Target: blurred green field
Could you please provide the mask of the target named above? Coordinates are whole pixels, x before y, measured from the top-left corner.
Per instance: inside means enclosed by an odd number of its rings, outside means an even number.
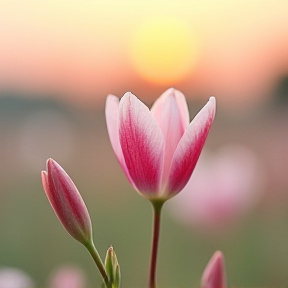
[[[46,158],[53,157],[61,164],[75,182],[87,205],[92,219],[95,243],[103,259],[109,245],[113,245],[120,263],[123,277],[122,287],[146,287],[148,280],[148,269],[150,250],[152,212],[149,202],[138,195],[131,187],[123,174],[110,145],[105,125],[104,112],[104,103],[98,109],[84,110],[51,101],[25,100],[9,96],[6,100],[2,97],[0,148],[1,161],[0,178],[0,267],[16,267],[28,273],[36,282],[38,287],[45,287],[48,277],[56,267],[69,263],[75,264],[84,269],[91,287],[100,286],[101,278],[85,248],[70,237],[62,227],[52,210],[47,200],[40,181],[40,171],[44,169]],[[267,175],[270,184],[258,206],[240,222],[217,234],[197,228],[182,225],[164,208],[160,245],[158,269],[158,287],[198,287],[203,270],[215,250],[222,250],[225,256],[229,284],[234,287],[282,287],[288,284],[288,236],[287,221],[288,217],[287,182],[277,183],[275,172]],[[256,112],[242,118],[229,115],[220,108],[214,125],[207,141],[207,146],[213,149],[226,142],[237,141],[248,144],[256,149],[265,158],[266,152],[275,148],[263,146],[261,140],[287,123],[286,110],[265,110]],[[23,150],[23,141],[21,132],[28,124],[27,120],[34,113],[47,113],[47,111],[61,116],[72,127],[73,141],[71,151],[62,160],[61,151],[65,151],[65,141],[57,133],[57,128],[48,130],[45,122],[39,121],[40,129],[31,128],[36,134],[31,133],[31,151]],[[200,106],[196,103],[189,103],[190,108]],[[274,137],[275,143],[283,136]],[[41,142],[44,138],[46,145]],[[282,144],[276,147],[286,146]]]

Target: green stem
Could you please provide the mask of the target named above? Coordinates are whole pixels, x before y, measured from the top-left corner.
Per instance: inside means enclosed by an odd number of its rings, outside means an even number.
[[[109,280],[106,272],[105,267],[102,261],[98,252],[95,247],[93,242],[91,243],[87,243],[85,246],[88,250],[94,261],[98,269],[101,274],[105,284],[106,288],[109,288],[110,286]]]
[[[154,217],[153,222],[153,226],[152,247],[151,252],[150,269],[149,288],[156,288],[156,268],[157,264],[158,246],[159,240],[160,228],[161,212],[164,202],[152,201],[154,202],[151,202],[153,206],[153,217]]]

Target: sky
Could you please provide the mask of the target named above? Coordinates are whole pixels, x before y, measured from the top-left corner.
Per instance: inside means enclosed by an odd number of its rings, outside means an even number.
[[[163,91],[172,86],[191,93],[191,97],[216,95],[232,105],[256,101],[272,89],[279,77],[288,74],[288,1],[229,0],[177,0],[155,1],[105,0],[83,1],[45,0],[41,1],[31,0],[1,0],[0,5],[0,91],[10,89],[29,93],[50,94],[59,95],[73,102],[89,104],[97,98],[105,98],[108,93],[121,94],[128,90],[143,91]]]

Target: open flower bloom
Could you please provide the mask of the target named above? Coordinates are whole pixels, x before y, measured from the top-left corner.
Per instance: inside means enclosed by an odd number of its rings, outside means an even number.
[[[41,171],[42,183],[48,199],[54,211],[69,234],[84,245],[91,243],[92,237],[92,226],[89,214],[84,202],[81,196],[72,180],[58,163],[52,159],[47,159],[47,171]]]
[[[187,104],[184,95],[180,92],[171,88],[162,94],[156,101],[150,111],[147,107],[130,92],[125,93],[120,101],[116,96],[108,95],[106,102],[106,118],[109,136],[115,153],[129,181],[137,191],[150,200],[167,200],[182,190],[191,176],[199,157],[215,115],[216,103],[215,98],[211,97],[208,102],[196,116],[189,125],[189,114]]]
[[[218,251],[216,251],[213,255],[206,267],[203,274],[201,281],[201,288],[225,288],[227,287],[226,282],[226,275],[224,262],[224,258],[222,252]]]

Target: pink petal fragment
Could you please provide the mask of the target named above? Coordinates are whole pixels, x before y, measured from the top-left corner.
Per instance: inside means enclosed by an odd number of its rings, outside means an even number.
[[[170,169],[171,161],[174,154],[176,148],[180,140],[184,133],[185,129],[183,125],[181,116],[177,102],[175,94],[175,90],[171,88],[162,94],[155,103],[151,110],[152,113],[162,131],[164,137],[165,145],[164,168],[161,182],[165,185],[167,181],[168,174]]]
[[[122,157],[123,157],[119,139],[119,98],[113,95],[108,95],[106,100],[105,113],[107,125],[108,132],[113,149],[118,159]]]
[[[176,100],[177,105],[181,119],[181,122],[184,130],[189,124],[189,113],[188,108],[185,97],[180,91],[174,89],[174,88],[170,88],[164,92],[154,103],[151,109],[151,112],[159,125],[161,126],[160,123],[161,121],[169,119],[163,117],[163,107],[165,103],[169,97],[173,96]]]
[[[160,117],[157,115],[160,115],[162,110],[162,107],[168,96],[168,95],[173,94],[174,89],[172,88],[170,88],[160,95],[160,97],[158,97],[154,103],[151,108],[151,112],[153,115],[155,119],[158,119]],[[156,120],[157,121],[158,124],[158,121]]]
[[[159,189],[160,179],[162,174],[163,164],[164,140],[161,131],[152,115],[147,107],[131,93],[127,92],[120,101],[120,107],[119,111],[120,115],[119,123],[120,141],[125,161],[130,175],[135,185],[141,193],[155,194]]]
[[[177,90],[174,91],[176,99],[178,105],[178,109],[179,109],[182,121],[182,126],[183,124],[184,129],[186,129],[190,122],[189,113],[189,112],[186,100],[184,94]]]
[[[124,158],[119,138],[119,98],[113,95],[108,95],[106,100],[105,113],[108,132],[112,147],[121,166],[128,180],[133,187],[135,185],[134,184],[129,174]]]
[[[47,194],[48,200],[49,200],[51,192],[50,193],[49,186],[47,176],[47,172],[45,171],[41,171],[41,177],[42,185],[46,194]]]
[[[213,255],[206,267],[203,274],[201,281],[201,288],[226,288],[226,276],[224,264],[224,259],[223,255],[220,251],[216,251]]]
[[[170,171],[168,179],[169,183],[168,182],[167,193],[172,196],[176,194],[184,188],[190,177],[195,167],[209,132],[211,126],[214,119],[216,108],[216,102],[214,97],[210,97],[208,102],[199,112],[187,128],[176,149],[173,157]]]

